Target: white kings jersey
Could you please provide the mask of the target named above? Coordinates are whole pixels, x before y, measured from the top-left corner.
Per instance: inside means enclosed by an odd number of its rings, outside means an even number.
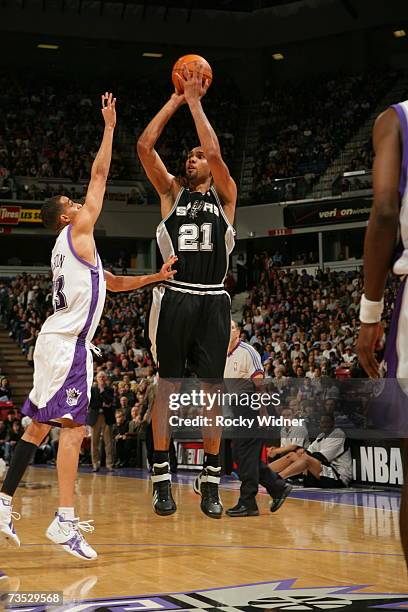
[[[404,101],[391,107],[397,112],[400,122],[400,126],[402,149],[402,158],[400,176],[399,192],[401,200],[400,209],[400,244],[397,249],[393,271],[396,275],[404,275],[408,274],[408,188],[407,184],[408,164],[408,101]]]
[[[68,225],[59,234],[52,252],[51,265],[53,276],[53,299],[54,313],[46,320],[41,329],[40,334],[46,334],[55,333],[78,337],[86,342],[91,342],[101,317],[106,295],[106,284],[102,263],[98,254],[95,249],[96,266],[94,266],[79,257],[72,246],[71,232],[72,226]]]

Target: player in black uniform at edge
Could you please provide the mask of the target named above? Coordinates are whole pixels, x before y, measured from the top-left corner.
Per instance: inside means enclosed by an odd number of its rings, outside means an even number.
[[[223,286],[228,266],[229,255],[233,249],[235,232],[232,226],[235,212],[237,193],[236,186],[222,157],[218,139],[204,112],[201,101],[210,84],[203,80],[202,67],[196,63],[193,72],[184,69],[184,94],[174,93],[145,129],[137,143],[139,157],[149,179],[160,196],[162,221],[157,228],[157,240],[163,259],[170,253],[178,256],[177,271],[174,282],[164,283],[154,288],[152,305],[149,317],[149,337],[152,353],[158,366],[160,379],[183,378],[187,361],[200,379],[223,379],[230,329],[230,299]],[[182,180],[169,173],[154,147],[166,124],[181,105],[186,103],[189,107],[196,127],[200,145],[190,151],[185,165],[186,179]],[[168,408],[168,395],[160,396],[159,390],[159,398],[155,403],[152,415],[154,450],[152,477],[154,510],[161,515],[169,515],[177,510],[172,496],[168,452],[169,445]],[[219,494],[220,469],[219,462],[220,431],[203,431],[204,447],[204,468],[195,483],[195,491],[201,494],[201,511],[213,518],[221,518],[223,509]]]

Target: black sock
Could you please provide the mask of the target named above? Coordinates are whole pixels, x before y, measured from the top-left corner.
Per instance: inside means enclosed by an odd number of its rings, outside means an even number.
[[[209,467],[218,468],[219,466],[219,454],[214,455],[214,454],[205,453],[204,458],[204,467]]]
[[[153,463],[156,464],[160,464],[165,462],[169,462],[169,452],[167,451],[157,451],[155,450],[153,454]]]
[[[12,498],[23,476],[26,469],[38,447],[39,446],[21,439],[16,445],[11,462],[1,489],[1,493],[4,493]]]

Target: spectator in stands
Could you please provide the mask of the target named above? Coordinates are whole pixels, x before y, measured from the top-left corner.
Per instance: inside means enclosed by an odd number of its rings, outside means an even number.
[[[108,471],[113,471],[112,440],[112,426],[115,422],[113,403],[113,390],[110,386],[105,372],[99,371],[96,377],[96,381],[91,390],[91,395],[88,414],[87,424],[91,426],[92,433],[91,440],[91,448],[93,471],[98,472],[100,468],[100,440],[101,434],[105,448],[106,460],[106,467]]]
[[[300,449],[303,450],[309,446],[309,437],[306,425],[294,426],[286,424],[281,428],[280,435],[280,447],[269,446],[267,450],[267,455],[270,461],[269,467],[274,471],[279,473],[281,464],[279,464],[280,458],[291,452],[296,452]],[[294,418],[290,407],[285,407],[281,412],[281,416],[289,422]]]
[[[20,439],[24,432],[19,419],[14,419],[11,424],[7,432],[5,441],[4,458],[7,465],[9,465],[15,446]]]
[[[6,423],[2,420],[0,420],[0,458],[4,458],[5,449],[5,445],[7,437],[7,430]]]
[[[7,402],[11,400],[12,396],[12,394],[8,379],[6,377],[2,377],[0,380],[0,402]]]
[[[327,79],[314,79],[291,86],[285,85],[285,90],[279,89],[275,83],[265,87],[265,95],[257,121],[258,133],[257,151],[253,168],[252,198],[256,203],[285,201],[304,197],[330,162],[362,121],[369,116],[371,110],[393,82],[396,76],[395,72],[388,71],[384,74],[376,76],[369,73],[362,75],[342,75]],[[370,164],[373,157],[369,146],[351,163],[359,167]],[[333,186],[336,195],[341,194],[343,177],[339,177]],[[352,188],[343,184],[344,189]],[[273,107],[273,112],[265,112]]]
[[[335,420],[333,414],[323,414],[320,420],[320,426],[321,432],[313,443],[304,451],[291,452],[280,461],[286,461],[286,467],[280,469],[279,473],[281,477],[286,479],[306,472],[304,486],[317,486],[323,488],[336,488],[347,487],[352,478],[352,463],[351,452],[344,431],[339,428],[335,428]]]
[[[144,467],[142,462],[143,456],[143,442],[145,439],[145,431],[148,423],[141,417],[141,406],[133,406],[131,410],[131,419],[128,425],[127,439],[128,441],[128,452],[130,457],[134,456],[134,465],[141,468]]]
[[[128,450],[129,446],[127,437],[128,431],[128,425],[126,421],[125,414],[121,409],[115,411],[115,424],[113,427],[113,437],[115,448],[115,467],[122,468],[127,466],[128,460]]]
[[[18,419],[18,413],[16,409],[11,409],[9,410],[8,410],[6,422],[6,427],[8,432],[12,429],[12,425],[14,421]]]
[[[129,401],[127,397],[123,395],[119,397],[119,402],[118,409],[122,411],[125,416],[125,419],[128,420],[130,416],[131,405],[130,407],[129,402]]]

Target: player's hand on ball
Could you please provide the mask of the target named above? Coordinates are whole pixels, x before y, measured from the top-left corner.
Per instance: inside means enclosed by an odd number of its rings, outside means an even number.
[[[102,106],[102,114],[105,122],[105,126],[108,127],[114,128],[116,124],[116,111],[115,107],[116,103],[116,98],[113,98],[113,94],[108,92],[104,92],[106,93],[101,96]]]
[[[178,259],[176,256],[172,256],[168,258],[168,259],[163,265],[159,274],[160,280],[165,280],[172,279],[176,273],[178,271],[170,269],[172,268],[170,267],[175,264]]]
[[[375,351],[379,350],[383,347],[384,337],[384,330],[381,323],[361,323],[361,326],[356,346],[356,348],[360,364],[370,378],[380,378],[380,366],[375,356]]]
[[[203,72],[204,74],[204,66],[197,62],[195,64],[192,72],[189,71],[187,65],[184,65],[183,80],[184,78],[184,95],[185,99],[188,104],[200,100],[206,93],[209,87],[210,83],[209,79],[204,79]]]

